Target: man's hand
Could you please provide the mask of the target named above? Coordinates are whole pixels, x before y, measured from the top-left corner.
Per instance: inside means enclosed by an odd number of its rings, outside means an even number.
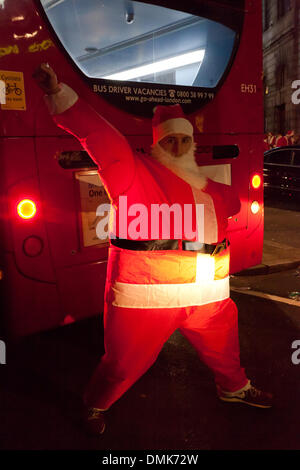
[[[41,63],[32,75],[41,89],[48,95],[57,93],[60,89],[58,82],[57,77],[53,69],[46,63]]]

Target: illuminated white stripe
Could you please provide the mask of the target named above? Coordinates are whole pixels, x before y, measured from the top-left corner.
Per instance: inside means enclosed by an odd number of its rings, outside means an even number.
[[[148,308],[177,308],[193,306],[199,306],[227,299],[229,296],[229,277],[224,279],[209,281],[205,281],[183,284],[131,284],[119,282],[115,282],[112,287],[113,295],[113,305],[118,307],[139,309]]]
[[[126,70],[122,72],[115,73],[110,75],[101,77],[102,78],[114,80],[128,80],[136,78],[154,74],[155,73],[174,69],[195,63],[199,62],[202,63],[205,53],[205,49],[201,49],[191,52],[187,53],[156,62]]]

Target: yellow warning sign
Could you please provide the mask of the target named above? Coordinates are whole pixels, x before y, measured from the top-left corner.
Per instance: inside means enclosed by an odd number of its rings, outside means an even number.
[[[0,89],[3,91],[0,94],[1,109],[6,110],[26,110],[25,90],[23,72],[7,71],[0,70]],[[4,86],[5,88],[5,94],[4,91]]]

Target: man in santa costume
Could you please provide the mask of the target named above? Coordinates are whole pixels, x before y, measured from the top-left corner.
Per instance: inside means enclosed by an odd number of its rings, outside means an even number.
[[[264,152],[270,150],[270,145],[268,139],[268,134],[265,134],[264,137]]]
[[[184,115],[179,105],[157,107],[153,120],[153,137],[152,156],[135,155],[124,137],[88,105],[68,86],[57,81],[56,75],[48,64],[41,64],[33,76],[46,94],[45,101],[56,124],[77,137],[96,164],[113,206],[116,220],[109,250],[104,310],[105,352],[88,385],[84,397],[87,412],[86,422],[91,432],[101,434],[105,427],[103,414],[121,397],[154,362],[167,339],[177,328],[193,344],[201,359],[214,373],[218,396],[222,401],[243,403],[262,408],[271,408],[273,396],[255,388],[250,382],[240,364],[237,313],[236,305],[229,297],[229,244],[226,238],[227,218],[240,211],[240,203],[229,187],[201,176],[194,157],[193,127]],[[166,227],[154,227],[155,235],[153,239],[153,210],[157,205],[169,208],[181,207],[184,218],[178,222],[175,217],[169,221],[167,238],[164,232]],[[138,235],[130,232],[129,227],[136,214],[130,210],[136,204],[146,207],[149,217]],[[128,231],[118,223],[123,217],[121,203],[126,195]],[[203,207],[202,217],[198,217],[197,207]]]
[[[275,148],[276,146],[276,136],[274,135],[270,132],[269,131],[268,136],[269,149]]]
[[[276,147],[283,147],[288,145],[288,141],[287,137],[280,134],[279,134],[276,139]]]
[[[295,143],[295,134],[293,130],[289,130],[286,134],[286,138],[288,143],[287,145],[294,145]]]

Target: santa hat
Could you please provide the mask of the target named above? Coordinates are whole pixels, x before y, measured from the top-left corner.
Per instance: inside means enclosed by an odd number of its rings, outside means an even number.
[[[155,144],[167,136],[176,133],[184,134],[193,137],[193,126],[186,118],[180,105],[176,104],[177,105],[164,106],[158,105],[154,110],[154,114],[152,122],[153,130],[153,144]]]
[[[294,135],[294,131],[292,130],[288,130],[290,131],[287,131],[286,135],[289,136],[293,136]]]

